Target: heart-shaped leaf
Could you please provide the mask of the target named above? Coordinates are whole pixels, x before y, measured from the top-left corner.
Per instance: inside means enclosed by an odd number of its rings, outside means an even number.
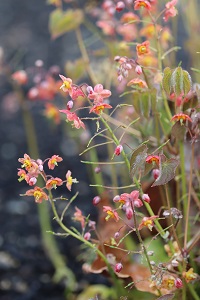
[[[136,172],[141,171],[143,172],[144,170],[145,160],[147,156],[147,149],[148,149],[146,145],[143,144],[141,145],[133,151],[130,161],[130,172],[131,176],[135,176]]]
[[[167,95],[170,95],[171,89],[171,80],[172,72],[170,68],[168,67],[164,69],[164,72],[162,81],[162,85],[164,90]]]
[[[171,133],[176,139],[180,141],[181,140],[183,140],[185,133],[186,129],[185,126],[181,125],[181,124],[179,121],[175,123],[172,127]]]
[[[164,154],[161,154],[160,157],[159,170],[160,168],[160,174],[159,176],[153,184],[152,187],[154,186],[163,185],[167,183],[172,179],[175,177],[175,171],[178,165],[179,165],[179,161],[177,159],[173,158],[167,159]]]

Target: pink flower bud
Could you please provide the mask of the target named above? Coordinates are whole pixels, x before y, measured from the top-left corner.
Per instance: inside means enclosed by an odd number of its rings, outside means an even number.
[[[101,168],[100,167],[96,167],[94,170],[96,174],[100,173],[101,172]]]
[[[175,280],[175,284],[176,288],[182,288],[183,286],[182,280],[180,278],[176,278]]]
[[[138,208],[142,207],[143,205],[142,201],[139,199],[137,199],[133,201],[134,206]]]
[[[141,66],[137,65],[135,69],[135,72],[139,75],[143,74],[142,73],[142,69]]]
[[[28,182],[29,185],[32,186],[36,184],[37,180],[35,177],[31,177]]]
[[[177,260],[175,259],[173,259],[171,263],[173,267],[178,267],[179,264]]]
[[[119,273],[122,269],[123,267],[124,266],[120,263],[117,263],[115,266],[115,272]]]
[[[117,79],[118,79],[119,83],[120,82],[123,80],[123,76],[121,75],[119,75]]]
[[[151,200],[148,194],[143,194],[142,196],[142,200],[148,203],[150,203]]]
[[[120,234],[121,233],[117,232],[114,234],[114,238],[117,239],[119,238]]]
[[[121,11],[125,8],[125,6],[124,2],[120,1],[119,1],[116,6],[116,11],[120,12]]]
[[[92,237],[91,236],[90,232],[86,232],[84,235],[84,239],[87,240],[88,240]]]
[[[131,207],[129,206],[127,207],[126,208],[126,216],[129,221],[133,216],[133,211]]]
[[[93,199],[93,204],[94,206],[98,205],[101,200],[102,199],[98,196],[95,196]]]
[[[67,102],[67,109],[70,110],[73,108],[73,101],[71,100]]]
[[[86,89],[88,93],[89,94],[93,93],[93,88],[90,86],[89,85]]]
[[[152,171],[153,177],[155,180],[159,177],[160,173],[159,169],[153,169],[153,173]]]
[[[113,198],[113,202],[119,202],[120,198],[120,197],[121,196],[117,195]]]
[[[123,150],[123,146],[122,145],[118,145],[115,150],[114,153],[115,155],[119,156]]]

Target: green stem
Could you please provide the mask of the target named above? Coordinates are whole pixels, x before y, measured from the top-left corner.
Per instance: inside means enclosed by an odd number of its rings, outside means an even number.
[[[186,216],[187,212],[187,204],[185,200],[185,198],[187,194],[187,185],[185,169],[185,158],[184,149],[184,145],[183,141],[180,141],[179,145],[180,153],[180,161],[181,175],[182,191],[182,195],[183,207],[184,217]]]

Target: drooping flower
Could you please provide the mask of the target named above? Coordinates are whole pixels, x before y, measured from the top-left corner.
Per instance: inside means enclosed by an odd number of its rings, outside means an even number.
[[[61,186],[63,183],[62,179],[61,179],[57,177],[56,178],[52,178],[47,181],[46,184],[46,188],[48,189],[52,189],[52,188],[56,189],[58,187],[56,186]]]
[[[42,203],[43,200],[48,200],[48,196],[47,195],[41,188],[36,186],[35,188],[30,190],[26,191],[25,195],[30,196],[34,196],[36,204],[37,203]]]
[[[31,159],[29,155],[28,154],[24,154],[24,158],[19,158],[18,161],[22,163],[22,168],[26,168],[25,169],[29,174],[29,176],[33,177],[37,177],[41,170],[41,168],[40,164],[38,164],[35,160]]]
[[[76,178],[72,178],[71,174],[72,174],[70,170],[68,170],[66,174],[66,178],[67,182],[66,180],[66,186],[69,191],[71,191],[71,187],[73,183],[78,183],[77,179]]]
[[[62,161],[63,159],[58,155],[54,155],[49,159],[48,164],[48,168],[52,170],[56,167],[54,166],[58,166],[58,164],[57,163]]]
[[[142,43],[137,45],[136,47],[137,55],[140,56],[147,54],[151,53],[150,52],[150,50],[149,45],[150,45],[149,41],[145,41]]]
[[[178,0],[173,0],[171,1],[167,3],[166,2],[165,8],[166,6],[166,10],[164,14],[164,15],[163,19],[166,23],[170,17],[175,17],[178,13],[177,9],[175,7],[176,3],[177,5]]]
[[[136,86],[134,87],[144,88],[148,88],[148,87],[145,81],[139,78],[135,78],[131,80],[130,80],[127,85],[128,86],[134,86],[132,87]]]
[[[116,222],[119,221],[119,217],[118,213],[109,206],[103,206],[103,211],[107,213],[107,215],[105,219],[107,222],[109,218],[114,218]]]
[[[148,157],[147,155],[146,162],[146,163],[151,164],[151,163],[159,165],[160,159],[161,158],[157,155],[149,155]]]
[[[102,84],[98,84],[96,85],[95,85],[94,89],[90,86],[87,87],[88,97],[89,99],[94,100],[94,104],[98,104],[103,103],[104,100],[102,100],[111,96],[111,91],[106,89],[104,89]]]
[[[140,230],[144,227],[147,227],[151,232],[154,225],[154,220],[160,217],[156,215],[154,216],[149,217],[145,217],[141,220],[143,221],[139,224],[138,230]]]
[[[75,128],[80,129],[82,127],[84,129],[85,129],[85,125],[84,124],[81,120],[75,113],[70,111],[68,109],[66,110],[58,110],[62,113],[65,113],[67,117],[67,120],[71,122],[71,121],[75,122],[73,124]]]
[[[73,220],[76,221],[80,222],[81,224],[82,229],[84,229],[85,225],[85,218],[82,213],[82,212],[79,208],[75,207],[76,213],[75,211]]]
[[[187,115],[183,113],[179,113],[179,114],[174,115],[171,120],[174,121],[180,121],[181,125],[185,122],[187,121],[192,122],[192,119]]]
[[[90,109],[89,113],[95,112],[93,113],[99,114],[106,108],[110,109],[111,107],[112,109],[112,106],[106,103],[100,103],[95,105]]]
[[[141,8],[147,8],[145,9],[149,10],[151,9],[151,5],[149,1],[143,0],[136,0],[134,4],[134,8],[135,10],[139,10]]]

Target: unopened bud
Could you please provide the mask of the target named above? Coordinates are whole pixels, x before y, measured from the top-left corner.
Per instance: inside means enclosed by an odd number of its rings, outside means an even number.
[[[123,267],[124,266],[120,263],[117,263],[115,266],[115,272],[119,273],[122,269]]]
[[[100,173],[101,172],[101,168],[100,167],[96,167],[94,170],[96,174]]]
[[[67,109],[70,110],[73,108],[73,101],[71,100],[67,102]]]
[[[93,199],[93,204],[94,206],[98,205],[101,200],[102,199],[98,196],[95,196]]]
[[[126,216],[129,221],[133,216],[133,211],[131,207],[129,205],[126,209]]]
[[[153,172],[152,173],[155,180],[159,177],[160,173],[160,170],[158,169],[153,169]]]
[[[115,150],[114,153],[115,155],[119,156],[123,150],[123,146],[122,145],[118,145]]]
[[[113,198],[113,202],[119,202],[120,198],[120,197],[121,196],[117,195]]]
[[[142,200],[148,203],[150,203],[151,199],[150,201],[150,198],[148,194],[143,194],[142,196]]]
[[[139,75],[143,74],[142,73],[142,69],[141,66],[137,65],[135,69],[135,72]]]
[[[120,12],[121,11],[125,8],[125,6],[124,2],[120,1],[119,1],[116,6],[116,11]]]
[[[120,234],[121,233],[117,232],[114,234],[114,238],[117,239],[119,238]]]
[[[88,240],[92,237],[91,236],[90,232],[86,232],[84,235],[84,239],[87,240]]]
[[[182,280],[180,278],[176,278],[175,280],[175,284],[176,288],[182,288],[183,286]]]

